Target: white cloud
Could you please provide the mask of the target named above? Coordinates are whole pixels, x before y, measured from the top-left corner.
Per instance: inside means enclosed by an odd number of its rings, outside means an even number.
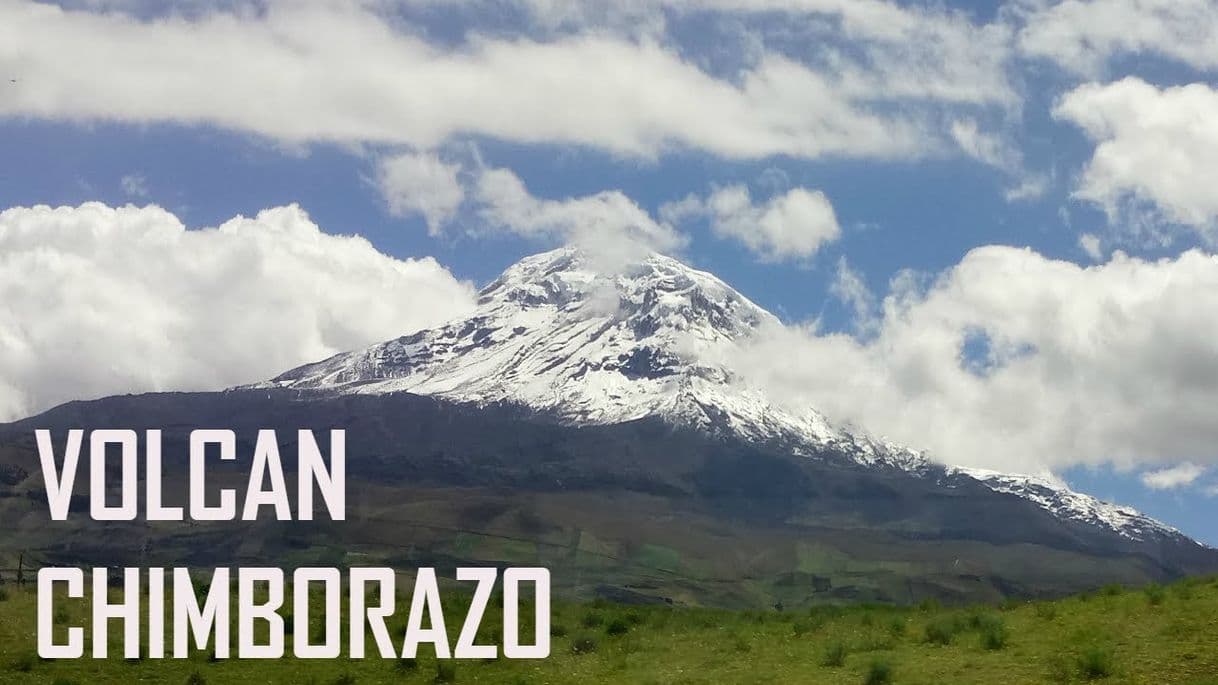
[[[362,237],[326,235],[296,206],[267,209],[252,219],[237,217],[216,228],[188,231],[173,214],[154,206],[113,208],[91,202],[79,207],[13,208],[0,214],[0,420],[15,419],[67,400],[136,391],[214,389],[264,379],[293,366],[442,322],[473,307],[473,290],[431,259],[401,260],[380,253]]]
[[[125,195],[131,198],[140,199],[147,198],[149,195],[146,178],[140,174],[129,174],[121,177],[120,182],[121,187]]]
[[[954,120],[949,128],[950,135],[960,150],[973,159],[1001,170],[1011,178],[1013,184],[1005,190],[1004,197],[1009,202],[1013,202],[1037,199],[1047,191],[1050,179],[1044,174],[1030,173],[1024,168],[1023,154],[1009,138],[981,130],[976,120],[971,118]]]
[[[1202,84],[1161,89],[1134,77],[1108,84],[1086,84],[1064,95],[1053,111],[1055,116],[1078,125],[1097,146],[1079,181],[1076,196],[1099,204],[1113,216],[1135,216],[1149,204],[1155,219],[1189,226],[1213,240],[1218,222],[1218,193],[1214,192],[1213,178],[1218,177],[1218,91]]]
[[[425,218],[430,235],[438,235],[446,222],[454,217],[464,198],[464,189],[458,176],[461,169],[459,164],[443,162],[434,152],[401,153],[378,161],[375,182],[391,214],[398,216],[420,215]]]
[[[492,228],[528,237],[577,245],[614,263],[620,263],[647,251],[667,252],[681,248],[685,244],[686,238],[666,222],[658,222],[619,190],[603,191],[592,195],[556,200],[536,197],[529,193],[522,180],[508,169],[484,169],[479,173],[474,196],[479,205],[479,216]]]
[[[853,322],[857,333],[864,336],[872,334],[879,323],[876,317],[876,299],[858,272],[850,266],[845,257],[839,257],[835,278],[830,285],[830,293],[836,297],[850,308],[853,314]]]
[[[1100,262],[1104,258],[1101,241],[1099,237],[1090,233],[1085,233],[1079,236],[1078,243],[1081,250],[1094,262]]]
[[[653,157],[671,148],[691,148],[734,159],[769,156],[903,158],[924,154],[942,145],[936,107],[1013,106],[1018,100],[1005,74],[1010,30],[1000,25],[974,26],[963,14],[906,10],[888,3],[808,3],[807,12],[828,16],[854,41],[849,51],[829,45],[836,28],[808,43],[825,49],[801,61],[767,48],[750,63],[721,79],[698,67],[668,35],[623,36],[593,26],[547,40],[468,33],[459,45],[436,45],[408,32],[373,3],[271,1],[260,11],[201,11],[146,20],[117,11],[97,13],[34,2],[0,2],[0,66],[22,78],[0,101],[0,116],[78,121],[205,124],[266,136],[287,143],[325,142],[397,144],[430,150],[455,135],[481,135],[519,143],[579,144],[632,156]],[[732,3],[723,12],[745,11],[747,4]]]
[[[692,195],[680,201],[668,203],[660,209],[661,216],[672,222],[678,222],[703,215],[709,219],[712,231],[718,236],[733,239],[741,243],[755,255],[766,261],[781,261],[808,258],[815,254],[823,244],[835,241],[842,234],[833,207],[822,191],[797,187],[772,197],[762,204],[754,204],[748,189],[745,185],[733,185],[716,189],[705,199]]]
[[[876,334],[863,340],[841,334],[822,334],[811,327],[776,330],[737,351],[733,362],[743,376],[783,402],[802,407],[815,406],[833,418],[858,425],[957,464],[1028,473],[1077,464],[1168,462],[1218,463],[1218,426],[1212,408],[1218,405],[1218,318],[1208,314],[1218,310],[1218,257],[1194,250],[1173,259],[1145,261],[1116,252],[1106,264],[1085,268],[1020,249],[992,246],[974,249],[925,289],[915,275],[901,274],[884,300]],[[974,358],[965,358],[965,341],[974,342]]]
[[[1205,472],[1205,468],[1191,463],[1186,462],[1174,466],[1152,471],[1144,472],[1140,477],[1143,484],[1147,487],[1154,490],[1162,490],[1177,489],[1191,484]]]
[[[1063,68],[1086,74],[1097,74],[1115,56],[1157,54],[1200,69],[1218,68],[1218,5],[1210,0],[1068,0],[1045,5],[1030,14],[1018,38],[1019,47],[1024,54],[1052,59]]]

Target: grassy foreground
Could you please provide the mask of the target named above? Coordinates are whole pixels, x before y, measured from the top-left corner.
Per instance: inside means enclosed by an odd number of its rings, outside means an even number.
[[[18,684],[90,685],[139,682],[189,685],[252,683],[359,685],[378,683],[844,683],[880,685],[884,683],[1192,683],[1218,683],[1218,578],[1192,578],[1167,587],[1113,588],[1057,601],[953,608],[928,605],[904,608],[866,606],[824,607],[795,611],[735,612],[701,609],[556,603],[553,613],[553,654],[547,661],[437,661],[430,656],[408,661],[382,659],[319,661],[212,661],[203,651],[186,660],[41,661],[36,655],[34,588],[0,587],[0,682]],[[489,610],[482,641],[497,641],[497,612]],[[82,624],[86,608],[56,615],[56,623]],[[447,623],[454,642],[460,623],[457,606]],[[390,622],[396,642],[405,624]]]

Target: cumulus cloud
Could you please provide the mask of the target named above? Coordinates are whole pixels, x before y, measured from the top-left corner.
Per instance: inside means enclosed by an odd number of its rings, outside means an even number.
[[[1218,67],[1218,6],[1210,0],[1067,0],[1063,2],[1044,5],[1030,14],[1018,38],[1019,49],[1026,55],[1051,59],[1063,68],[1085,74],[1097,74],[1115,56],[1157,54],[1200,69],[1210,69]]]
[[[630,156],[653,157],[671,148],[692,148],[732,159],[764,156],[906,158],[924,154],[943,143],[938,107],[1011,107],[1018,99],[1005,74],[1010,31],[1003,26],[976,26],[962,13],[905,10],[891,3],[808,3],[807,12],[829,20],[806,44],[825,47],[815,55],[794,56],[768,47],[724,76],[713,74],[685,55],[688,48],[667,34],[624,35],[594,26],[539,38],[470,31],[459,44],[434,44],[411,32],[381,3],[293,2],[273,0],[254,10],[197,10],[148,19],[120,11],[96,12],[36,2],[0,2],[0,67],[23,76],[0,100],[0,116],[78,121],[205,124],[261,135],[289,143],[332,142],[395,144],[430,150],[455,135],[487,136],[518,143],[578,144]],[[748,3],[706,4],[703,11],[743,12]],[[855,41],[848,51],[833,46],[842,33]]]
[[[949,463],[1028,473],[1078,464],[1112,463],[1121,468],[1148,461],[1218,463],[1218,426],[1211,407],[1218,406],[1218,319],[1207,314],[1218,310],[1218,257],[1194,249],[1170,260],[1144,261],[1116,252],[1107,263],[1085,268],[1024,249],[992,246],[971,250],[960,263],[929,281],[906,272],[895,279],[885,299],[875,334],[866,338],[819,332],[814,326],[775,329],[735,351],[731,362],[748,379],[782,402],[799,407],[814,406],[835,418],[909,445]]]
[[[443,162],[435,152],[412,152],[382,158],[377,165],[375,182],[391,214],[398,216],[421,215],[425,219],[430,234],[438,235],[445,224],[454,217],[464,198],[464,189],[458,175],[461,170],[460,164]]]
[[[1185,462],[1171,467],[1146,472],[1141,475],[1141,481],[1147,487],[1154,490],[1163,490],[1176,489],[1190,485],[1195,481],[1205,472],[1205,468],[1189,462]]]
[[[521,179],[509,169],[483,169],[479,175],[474,193],[480,217],[492,228],[531,238],[538,238],[577,245],[595,254],[609,258],[613,262],[624,262],[646,251],[668,252],[681,248],[687,239],[666,222],[658,221],[619,190],[604,191],[586,196],[554,200],[535,197],[528,190]]]
[[[1162,89],[1134,77],[1108,84],[1085,84],[1063,96],[1053,111],[1055,117],[1076,124],[1097,145],[1075,192],[1076,196],[1103,206],[1111,216],[1134,216],[1148,207],[1154,219],[1190,226],[1211,241],[1218,225],[1218,193],[1214,192],[1212,179],[1218,176],[1218,91],[1200,83]]]
[[[174,215],[155,206],[114,208],[92,202],[78,207],[12,208],[0,214],[0,420],[16,419],[67,400],[138,391],[216,389],[266,378],[293,366],[442,322],[473,307],[473,286],[459,281],[431,258],[399,260],[381,253],[362,237],[326,235],[296,206],[267,209],[253,218],[237,217],[215,228],[188,231]]]
[[[661,215],[671,221],[678,222],[697,217],[706,217],[715,235],[738,241],[760,259],[774,262],[808,258],[815,254],[823,244],[835,241],[840,237],[841,231],[832,205],[823,192],[799,187],[774,196],[760,204],[755,204],[747,187],[743,185],[732,185],[716,189],[704,198],[693,195],[661,207]]]

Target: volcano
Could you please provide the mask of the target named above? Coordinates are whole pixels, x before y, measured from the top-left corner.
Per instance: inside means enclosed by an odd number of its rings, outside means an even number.
[[[922,452],[835,423],[812,407],[779,406],[730,365],[731,351],[782,322],[714,276],[657,254],[612,269],[573,247],[524,258],[480,291],[473,313],[441,325],[293,369],[272,379],[218,393],[158,393],[72,403],[0,429],[0,464],[8,467],[0,510],[27,523],[8,534],[56,559],[97,552],[102,538],[85,524],[47,540],[37,515],[38,479],[28,477],[32,428],[105,427],[235,427],[247,441],[261,428],[346,428],[354,517],[299,533],[268,520],[238,538],[221,525],[172,530],[111,526],[104,546],[115,558],[155,552],[177,563],[235,555],[262,559],[373,558],[394,565],[539,564],[550,567],[557,587],[576,596],[598,595],[624,601],[659,601],[751,606],[857,600],[898,602],[1055,595],[1111,583],[1135,584],[1218,570],[1218,553],[1149,516],[1072,491],[1056,480],[941,465]]]

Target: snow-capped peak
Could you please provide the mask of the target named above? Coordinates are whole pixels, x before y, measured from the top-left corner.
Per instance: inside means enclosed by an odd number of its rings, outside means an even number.
[[[823,441],[848,438],[813,411],[797,416],[775,409],[758,393],[743,386],[733,372],[706,353],[710,348],[743,340],[764,325],[778,325],[777,319],[711,274],[690,268],[675,259],[655,254],[614,274],[598,271],[586,254],[569,247],[525,258],[480,291],[476,312],[467,318],[293,370],[274,379],[271,384],[299,388],[335,388],[364,393],[404,391],[478,403],[505,402],[521,404],[572,424],[611,424],[657,415],[685,425],[723,430],[755,440],[776,438]]]
[[[563,248],[522,259],[481,291],[472,316],[291,370],[262,385],[370,394],[405,391],[463,402],[517,404],[573,425],[621,423],[646,417],[659,417],[671,423],[761,443],[780,445],[796,454],[837,453],[863,465],[883,464],[929,475],[929,462],[918,452],[835,426],[812,408],[797,412],[775,406],[722,362],[721,346],[741,343],[764,326],[781,325],[775,317],[708,272],[699,271],[669,257],[653,254],[627,267],[604,272],[587,254],[573,248]],[[1133,540],[1151,533],[1179,533],[1130,509],[1107,504],[1041,479],[967,469],[948,469],[974,479],[995,491],[1024,497],[1061,518],[1103,526]]]

